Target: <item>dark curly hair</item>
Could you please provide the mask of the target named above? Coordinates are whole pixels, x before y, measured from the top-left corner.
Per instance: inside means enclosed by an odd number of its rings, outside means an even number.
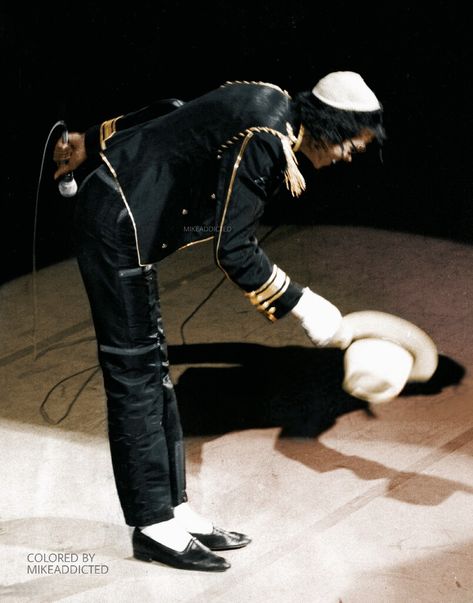
[[[368,112],[343,110],[332,107],[320,101],[309,91],[298,93],[295,99],[295,111],[301,122],[311,135],[315,146],[326,148],[330,144],[339,144],[360,134],[361,130],[368,129],[373,133],[378,143],[382,144],[386,137],[382,119],[382,109]]]

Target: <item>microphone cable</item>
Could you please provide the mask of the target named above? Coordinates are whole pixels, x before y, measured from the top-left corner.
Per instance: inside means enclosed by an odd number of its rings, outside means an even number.
[[[44,145],[36,191],[34,209],[32,247],[32,295],[33,317],[32,335],[33,343],[33,359],[37,361],[37,329],[38,311],[37,288],[37,237],[38,215],[40,189],[43,176],[46,155],[51,138],[55,130],[60,126],[65,130],[67,126],[63,120],[58,120],[51,128]]]
[[[40,404],[39,410],[41,415],[46,422],[50,424],[57,425],[63,421],[69,414],[73,406],[81,394],[99,370],[99,365],[94,365],[70,375],[56,383],[47,393]],[[64,120],[59,120],[54,123],[49,132],[44,145],[36,191],[34,209],[32,247],[32,301],[33,311],[32,316],[33,322],[32,329],[33,351],[33,359],[35,362],[38,358],[37,326],[38,328],[38,301],[37,278],[37,239],[39,203],[40,191],[44,170],[46,155],[52,135],[58,127],[62,127],[63,133],[68,131]],[[65,413],[57,420],[53,420],[48,413],[45,406],[52,393],[62,384],[71,379],[90,370],[93,371],[81,385],[69,405]]]
[[[180,327],[180,331],[182,342],[185,346],[187,343],[185,338],[184,331],[185,327],[190,321],[197,313],[212,297],[215,293],[220,287],[228,278],[224,275],[220,280],[205,297],[201,302],[199,302],[192,312],[185,318]],[[279,223],[268,229],[268,230],[260,240],[259,243],[261,243],[278,228]]]
[[[69,415],[75,403],[87,386],[99,372],[100,367],[98,364],[81,370],[62,379],[53,386],[49,390],[41,402],[39,409],[41,415],[46,422],[53,425],[58,425]],[[80,386],[76,393],[73,397],[63,415],[59,419],[55,420],[51,418],[45,407],[48,400],[53,393],[60,385],[77,376],[87,372],[88,371],[92,371]]]

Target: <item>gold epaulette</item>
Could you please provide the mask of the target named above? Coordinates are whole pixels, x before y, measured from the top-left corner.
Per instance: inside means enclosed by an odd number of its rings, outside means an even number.
[[[279,91],[287,96],[287,97],[291,98],[289,93],[287,91],[276,85],[271,83],[259,81],[243,81],[235,80],[227,81],[219,87],[223,87],[236,84],[259,85],[269,87]]]
[[[288,288],[291,281],[287,274],[278,267],[274,265],[271,275],[267,281],[256,290],[244,294],[256,308],[256,309],[264,314],[269,320],[273,322],[277,320],[275,316],[276,308],[273,303],[285,293]]]
[[[116,132],[116,124],[117,120],[124,116],[121,115],[112,119],[103,122],[100,127],[100,147],[102,151],[106,149],[106,141],[110,139]]]

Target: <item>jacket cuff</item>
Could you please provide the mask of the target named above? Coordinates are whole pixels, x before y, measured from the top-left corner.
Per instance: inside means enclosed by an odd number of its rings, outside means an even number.
[[[260,287],[256,290],[244,294],[256,308],[259,311],[264,314],[266,318],[273,322],[282,317],[294,308],[302,296],[303,288],[296,283],[292,282],[288,275],[274,264],[270,278]]]

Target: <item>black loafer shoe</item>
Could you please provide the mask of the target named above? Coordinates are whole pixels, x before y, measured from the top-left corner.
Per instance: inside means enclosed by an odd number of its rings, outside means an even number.
[[[235,532],[231,532],[218,528],[214,527],[212,532],[208,534],[191,533],[192,536],[196,538],[207,547],[212,550],[227,550],[241,548],[245,546],[251,542],[251,538],[244,534]]]
[[[165,546],[144,534],[137,528],[135,528],[132,539],[133,549],[133,554],[136,559],[149,562],[156,561],[166,565],[182,569],[206,571],[224,571],[230,568],[230,564],[224,558],[214,554],[205,546],[193,537],[184,551],[180,552]]]

